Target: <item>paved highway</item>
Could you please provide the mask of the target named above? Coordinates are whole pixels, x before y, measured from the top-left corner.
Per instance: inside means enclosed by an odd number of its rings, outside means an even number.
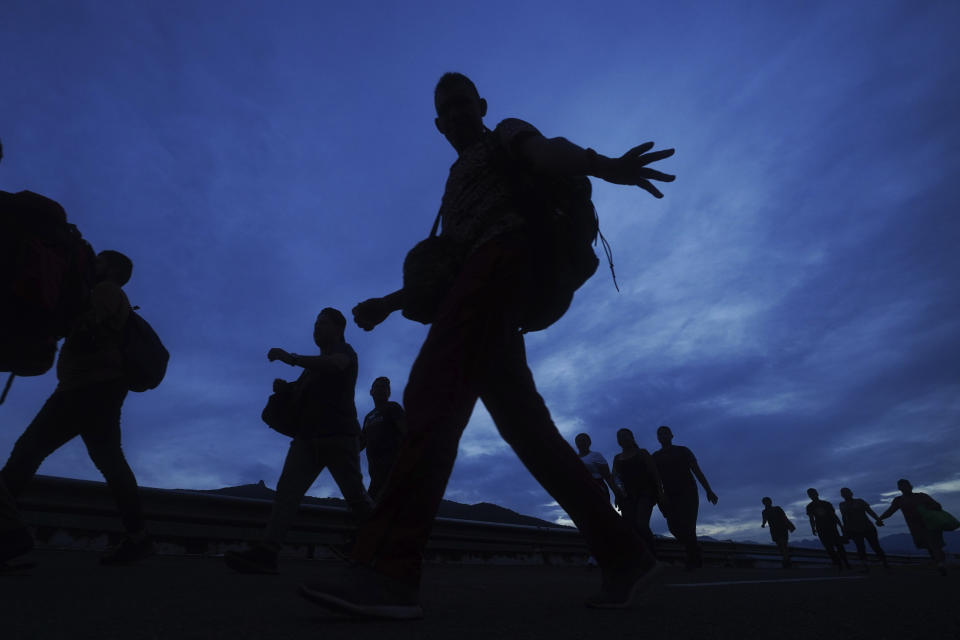
[[[155,556],[134,567],[100,567],[95,553],[79,551],[38,551],[31,555],[38,565],[26,571],[0,574],[0,636],[1,640],[115,639],[364,639],[574,638],[781,639],[960,640],[960,566],[943,578],[930,567],[903,567],[888,575],[878,570],[866,575],[838,576],[828,569],[781,570],[708,568],[695,572],[667,569],[663,584],[650,592],[636,608],[626,611],[595,611],[584,608],[581,601],[599,582],[598,570],[585,567],[456,565],[431,565],[425,569],[423,595],[426,619],[412,622],[367,622],[336,615],[298,597],[296,585],[333,566],[333,561],[294,559],[283,561],[281,576],[245,576],[231,573],[218,558]]]

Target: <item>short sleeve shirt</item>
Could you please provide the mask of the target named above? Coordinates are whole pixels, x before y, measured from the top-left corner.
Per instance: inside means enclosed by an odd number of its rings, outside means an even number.
[[[503,153],[510,154],[520,140],[529,135],[541,135],[534,126],[524,121],[511,118],[503,121],[492,131],[487,132],[478,142],[463,151],[450,169],[440,208],[442,227],[441,234],[456,241],[468,254],[487,241],[506,231],[522,226],[523,220],[515,199],[507,163],[503,162]]]
[[[601,481],[603,478],[602,471],[609,468],[606,460],[603,455],[598,452],[591,451],[586,455],[580,457],[594,478]]]
[[[867,510],[869,506],[863,499],[854,499],[849,501],[843,501],[839,503],[839,507],[843,521],[844,529],[848,532],[860,533],[861,532],[867,532],[875,528],[869,520],[867,516]]]
[[[332,371],[305,368],[296,384],[300,386],[301,402],[300,427],[297,435],[307,437],[344,435],[359,436],[359,425],[354,401],[355,389],[358,372],[358,360],[355,352],[349,344],[342,342],[331,349],[323,355],[345,354],[351,363],[344,370]]]
[[[383,410],[375,408],[365,416],[362,429],[365,436],[368,455],[379,456],[394,455],[399,448],[403,435],[400,426],[404,416],[403,408],[399,403],[390,401]]]
[[[836,514],[834,507],[830,502],[818,499],[809,503],[806,508],[806,512],[808,516],[813,518],[816,524],[818,530],[822,532],[830,530],[835,530],[836,522],[835,518]]]
[[[696,482],[691,469],[692,465],[696,462],[696,458],[689,449],[683,446],[673,445],[669,447],[659,449],[652,454],[658,470],[665,493],[669,495],[684,495],[692,493],[697,494]]]
[[[773,538],[783,537],[788,535],[788,519],[782,508],[778,506],[774,506],[763,510],[762,516],[768,524]]]
[[[890,506],[899,508],[902,512],[908,526],[911,530],[918,529],[916,530],[924,529],[922,517],[917,508],[920,505],[931,508],[939,508],[940,505],[928,495],[924,493],[912,492],[912,493],[895,497]]]

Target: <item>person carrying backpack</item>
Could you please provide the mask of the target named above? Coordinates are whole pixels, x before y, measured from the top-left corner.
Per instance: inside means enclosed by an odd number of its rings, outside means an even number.
[[[608,158],[559,138],[547,139],[531,124],[515,119],[504,120],[491,131],[484,126],[487,104],[467,76],[448,72],[435,87],[436,126],[456,150],[458,158],[451,167],[440,209],[442,251],[437,253],[437,264],[459,263],[432,314],[419,318],[433,323],[411,371],[404,396],[408,428],[388,483],[369,520],[360,527],[350,566],[341,574],[300,586],[301,595],[319,604],[364,616],[396,619],[420,617],[419,588],[423,552],[457,453],[459,440],[478,398],[482,400],[501,433],[534,476],[576,523],[602,569],[601,592],[587,604],[599,608],[627,607],[657,571],[656,562],[639,537],[602,496],[589,471],[557,429],[534,383],[526,359],[522,330],[537,310],[527,303],[565,266],[562,261],[545,269],[542,260],[552,252],[539,243],[555,229],[540,225],[543,212],[524,206],[525,198],[515,190],[520,170],[531,176],[594,176],[613,183],[638,186],[661,198],[651,180],[671,181],[675,178],[646,166],[673,154],[673,149],[649,153],[653,143],[642,144],[618,158]],[[412,301],[405,265],[405,289],[360,303],[353,311],[357,325],[369,331],[398,309],[410,318]]]
[[[20,494],[46,457],[77,435],[81,437],[92,460],[104,477],[116,500],[126,534],[119,545],[108,550],[101,560],[102,564],[127,564],[142,559],[151,552],[152,543],[145,530],[137,482],[121,448],[120,413],[129,389],[125,370],[124,345],[126,324],[132,313],[128,299],[122,288],[130,279],[133,264],[128,257],[116,251],[104,251],[97,255],[95,265],[96,280],[84,312],[78,317],[66,339],[57,362],[58,386],[17,441],[0,475],[10,494],[15,498]]]

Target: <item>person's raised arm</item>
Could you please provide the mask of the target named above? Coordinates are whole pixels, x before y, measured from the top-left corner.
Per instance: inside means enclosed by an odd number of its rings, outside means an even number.
[[[612,158],[602,155],[591,149],[585,149],[561,137],[547,138],[537,134],[532,134],[519,139],[514,150],[533,172],[558,175],[590,175],[615,184],[638,186],[659,199],[664,196],[650,181],[671,182],[676,177],[648,167],[647,165],[673,155],[675,149],[669,149],[651,152],[654,142],[648,142],[631,149],[619,158]]]
[[[403,305],[403,290],[399,289],[385,296],[366,300],[356,305],[352,311],[355,322],[363,330],[370,331],[385,320],[390,314],[401,309]]]
[[[766,509],[765,508],[762,512],[762,519],[761,528],[765,528],[767,521]]]
[[[313,370],[331,372],[338,372],[345,371],[350,365],[351,361],[350,357],[345,354],[338,354],[311,356],[306,356],[288,352],[280,348],[271,348],[268,353],[268,360],[272,361],[279,360],[291,366],[297,366]]]

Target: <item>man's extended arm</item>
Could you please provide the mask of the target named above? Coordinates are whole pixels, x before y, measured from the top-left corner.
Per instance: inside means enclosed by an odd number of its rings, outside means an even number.
[[[403,305],[403,290],[399,289],[383,297],[368,299],[355,306],[352,311],[355,322],[362,330],[369,331],[381,323],[392,313],[401,309]]]
[[[703,487],[706,493],[708,501],[715,505],[718,503],[718,497],[712,490],[705,476],[695,460],[692,460],[690,466],[695,476]]]
[[[591,175],[615,184],[636,185],[659,199],[664,195],[649,181],[672,182],[676,177],[645,166],[673,155],[674,149],[669,149],[647,153],[654,146],[654,142],[648,142],[631,149],[619,158],[612,158],[599,154],[591,149],[584,149],[562,137],[546,138],[537,134],[531,134],[519,139],[514,150],[527,164],[533,172],[560,175]]]
[[[894,513],[900,508],[900,504],[898,498],[894,498],[890,505],[877,519],[881,521],[889,517]]]
[[[346,370],[350,364],[350,358],[345,354],[339,354],[312,356],[307,356],[291,353],[279,348],[271,348],[268,353],[268,358],[270,361],[279,360],[291,366],[297,366],[313,370],[331,372],[340,372]]]

